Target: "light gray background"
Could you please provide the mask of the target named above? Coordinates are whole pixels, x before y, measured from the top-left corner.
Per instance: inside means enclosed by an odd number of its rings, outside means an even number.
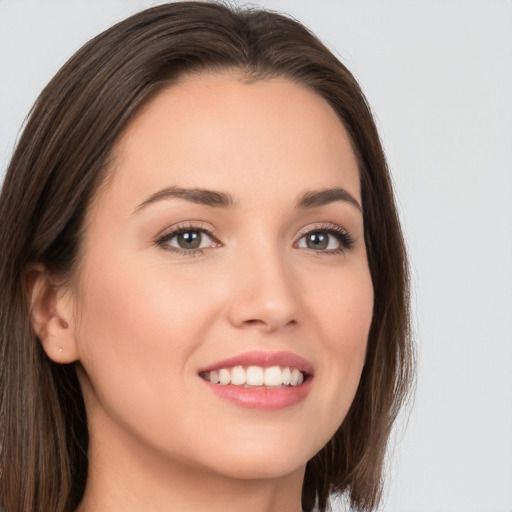
[[[419,371],[416,398],[406,432],[404,417],[400,424],[388,466],[388,484],[383,510],[391,512],[512,512],[512,42],[512,0],[322,0],[262,0],[251,3],[290,13],[308,26],[337,53],[358,78],[373,107],[392,170],[411,257],[414,285],[415,328],[419,346]],[[67,58],[87,40],[120,19],[156,2],[144,0],[0,0],[0,180],[24,118],[41,89]]]

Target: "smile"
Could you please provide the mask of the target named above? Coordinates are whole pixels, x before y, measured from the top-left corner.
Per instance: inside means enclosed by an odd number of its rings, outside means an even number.
[[[207,387],[220,398],[238,406],[253,409],[272,411],[297,405],[306,399],[313,384],[314,370],[310,362],[295,354],[288,352],[270,352],[255,351],[244,353],[236,356],[213,364],[200,370],[198,375]]]
[[[296,368],[273,366],[264,368],[260,366],[250,366],[246,368],[242,366],[237,366],[230,368],[225,368],[200,373],[201,378],[213,384],[241,386],[246,388],[257,387],[276,388],[286,386],[300,386],[304,381],[305,375]]]

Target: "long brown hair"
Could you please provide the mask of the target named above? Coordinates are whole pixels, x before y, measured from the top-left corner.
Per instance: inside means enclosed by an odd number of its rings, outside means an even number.
[[[327,100],[348,131],[359,164],[367,251],[374,290],[374,313],[368,341],[367,357],[358,391],[346,419],[326,446],[307,465],[302,496],[304,510],[311,510],[315,505],[323,512],[332,493],[347,493],[354,509],[373,510],[380,500],[384,452],[394,419],[407,394],[412,374],[412,352],[409,331],[407,260],[387,166],[371,112],[355,79],[321,42],[299,23],[276,13],[250,9],[232,9],[218,3],[182,2],[151,8],[126,19],[90,41],[65,64],[38,98],[8,169],[0,199],[0,505],[8,512],[73,512],[81,500],[86,483],[88,435],[84,403],[73,366],[55,364],[46,357],[30,324],[28,306],[24,291],[24,274],[30,262],[40,262],[53,274],[74,276],[86,209],[108,171],[109,154],[130,118],[157,92],[190,72],[236,69],[253,81],[277,75],[306,86]]]

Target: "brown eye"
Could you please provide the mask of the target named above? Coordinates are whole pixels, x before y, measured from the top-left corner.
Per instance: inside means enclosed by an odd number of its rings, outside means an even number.
[[[202,233],[198,231],[189,231],[176,235],[176,241],[178,246],[183,249],[196,249],[200,247],[202,239]]]
[[[305,236],[306,246],[310,249],[320,250],[324,250],[328,248],[329,242],[329,235],[326,233],[312,233]]]
[[[330,233],[326,231],[313,231],[302,236],[297,245],[297,247],[310,249],[316,251],[335,251],[343,245],[338,234]]]

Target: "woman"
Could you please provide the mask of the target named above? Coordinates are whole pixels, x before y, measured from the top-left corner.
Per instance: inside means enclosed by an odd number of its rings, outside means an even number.
[[[346,492],[354,509],[373,510],[379,502],[384,452],[391,426],[406,393],[411,374],[411,348],[408,336],[407,269],[405,252],[385,160],[371,114],[358,85],[346,68],[300,24],[280,15],[259,11],[237,11],[218,4],[187,2],[154,7],[125,20],[89,42],[60,70],[38,99],[8,169],[1,196],[1,429],[0,502],[5,511],[200,510],[325,510],[331,494]]]

